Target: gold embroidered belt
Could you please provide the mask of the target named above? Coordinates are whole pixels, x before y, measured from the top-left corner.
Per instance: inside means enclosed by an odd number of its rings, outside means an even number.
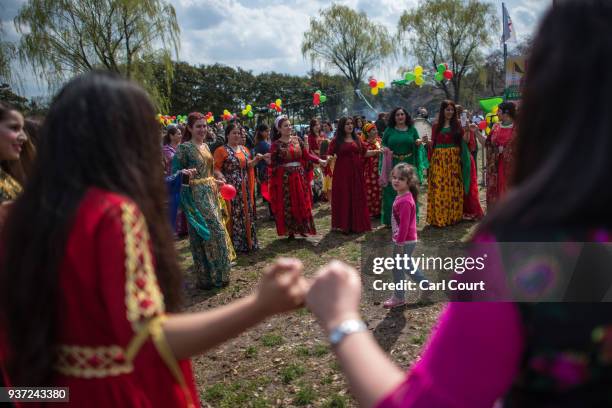
[[[393,154],[393,157],[394,159],[403,160],[413,155],[411,154],[413,153],[410,153],[406,154]]]
[[[285,163],[281,165],[284,167],[296,167],[301,166],[301,163],[299,162],[288,162],[290,163]]]
[[[212,176],[204,178],[192,179],[190,181],[190,185],[195,185],[210,184],[215,182],[215,178]]]

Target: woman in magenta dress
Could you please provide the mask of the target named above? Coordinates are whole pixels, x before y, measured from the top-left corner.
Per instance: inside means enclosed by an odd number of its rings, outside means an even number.
[[[344,117],[339,120],[337,132],[329,147],[328,155],[336,155],[336,159],[333,177],[332,202],[332,229],[338,229],[345,233],[355,232],[360,233],[371,230],[370,218],[367,206],[363,165],[363,160],[366,154],[366,147],[358,138],[351,118]]]

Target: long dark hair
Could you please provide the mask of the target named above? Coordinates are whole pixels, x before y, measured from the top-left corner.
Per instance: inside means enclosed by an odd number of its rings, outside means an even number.
[[[453,101],[449,100],[442,101],[439,109],[437,123],[433,126],[432,132],[434,135],[433,140],[435,145],[437,138],[434,136],[441,131],[444,126],[445,120],[445,116],[444,111],[448,106],[452,106],[454,110],[453,116],[450,120],[451,132],[453,136],[454,143],[460,145],[461,141],[462,135],[461,125],[458,118],[458,110],[457,106]]]
[[[318,124],[319,126],[319,132],[321,132],[321,126],[320,121],[316,118],[312,118],[309,123],[309,129],[308,134],[317,137],[319,137],[319,134],[315,134],[313,130],[316,125]]]
[[[401,110],[405,113],[406,117],[406,119],[405,123],[408,128],[412,127],[414,124],[413,120],[411,116],[405,108],[401,107],[395,107],[389,114],[388,122],[387,123],[387,127],[391,128],[395,128],[396,126],[395,116],[398,111]]]
[[[344,129],[347,121],[350,120],[354,122],[352,118],[347,116],[340,118],[338,124],[334,138],[335,143],[336,147],[336,151],[338,151],[340,146],[344,143],[344,140],[346,136],[345,129]],[[351,137],[356,144],[361,147],[360,141],[356,134],[356,128],[353,122],[353,129],[351,135]]]
[[[562,2],[550,10],[544,19],[533,43],[523,90],[523,99],[519,115],[515,155],[514,188],[482,223],[481,228],[495,232],[511,227],[525,229],[612,227],[612,189],[608,188],[612,174],[612,123],[607,116],[593,112],[612,112],[612,78],[607,71],[612,62],[612,3],[604,0],[585,0],[578,2]],[[581,81],[567,81],[567,72],[582,72]]]
[[[189,128],[194,126],[195,122],[199,121],[197,120],[205,119],[205,117],[202,113],[198,112],[193,112],[188,115],[187,121],[187,125],[184,130],[182,138],[182,142],[190,141],[192,137],[191,130],[190,132]]]
[[[281,136],[280,130],[279,129],[285,121],[289,121],[289,119],[288,118],[283,116],[279,121],[277,124],[276,121],[274,125],[272,128],[271,137],[272,141],[274,141],[278,140]]]
[[[177,259],[165,206],[166,193],[161,162],[161,153],[154,107],[146,93],[136,85],[109,73],[92,72],[71,80],[54,99],[42,130],[37,161],[21,196],[15,203],[2,232],[2,258],[0,265],[0,320],[5,326],[10,353],[8,364],[9,377],[15,384],[32,386],[48,384],[52,374],[58,330],[62,317],[58,315],[58,300],[62,295],[60,285],[59,268],[65,255],[65,248],[81,199],[90,188],[97,187],[123,195],[133,200],[145,217],[150,234],[157,277],[169,311],[178,311],[181,283]]]
[[[263,141],[264,141],[263,134],[265,131],[269,130],[269,126],[264,123],[262,123],[257,126],[255,133],[255,144],[257,144]]]

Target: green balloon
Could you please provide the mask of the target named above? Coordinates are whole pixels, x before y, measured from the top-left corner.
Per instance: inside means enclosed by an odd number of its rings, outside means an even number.
[[[407,72],[405,75],[405,80],[409,82],[411,82],[415,80],[416,79],[416,75],[412,72]]]
[[[437,72],[443,75],[443,74],[446,70],[446,66],[443,64],[439,64],[437,68]]]
[[[444,78],[443,73],[441,72],[437,72],[435,75],[435,80],[439,82],[441,82]]]
[[[248,115],[249,118],[252,118],[254,115],[255,114],[251,111],[249,111],[247,115]]]
[[[327,99],[326,95],[321,94],[320,97],[320,102],[323,103],[327,100]]]

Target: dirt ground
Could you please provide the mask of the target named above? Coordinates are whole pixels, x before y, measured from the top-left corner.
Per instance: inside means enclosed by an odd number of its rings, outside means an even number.
[[[193,360],[193,366],[202,404],[207,407],[351,407],[357,405],[349,393],[346,382],[329,348],[325,337],[311,314],[306,310],[300,310],[292,313],[272,318],[240,336]],[[373,220],[373,231],[367,234],[345,235],[330,231],[330,204],[320,203],[315,206],[315,222],[318,235],[292,241],[277,237],[273,221],[267,221],[267,211],[263,206],[258,209],[258,236],[261,249],[254,254],[239,256],[237,266],[231,270],[231,285],[225,289],[202,292],[196,289],[192,272],[192,262],[188,240],[177,241],[182,265],[186,272],[186,303],[188,311],[198,311],[216,307],[249,294],[255,286],[264,267],[277,256],[290,256],[300,258],[304,264],[307,277],[313,275],[319,267],[333,259],[340,259],[360,269],[362,245],[365,241],[390,241],[390,230],[380,226],[378,220]],[[381,346],[399,366],[407,370],[418,357],[444,305],[440,302],[426,305],[418,304],[415,299],[405,307],[388,311],[378,302],[364,296],[361,306],[363,318]],[[464,240],[469,236],[476,224],[472,222],[463,222],[447,228],[434,228],[423,225],[426,208],[426,187],[420,196],[419,241],[424,248]],[[484,201],[484,190],[481,186],[481,201]]]

